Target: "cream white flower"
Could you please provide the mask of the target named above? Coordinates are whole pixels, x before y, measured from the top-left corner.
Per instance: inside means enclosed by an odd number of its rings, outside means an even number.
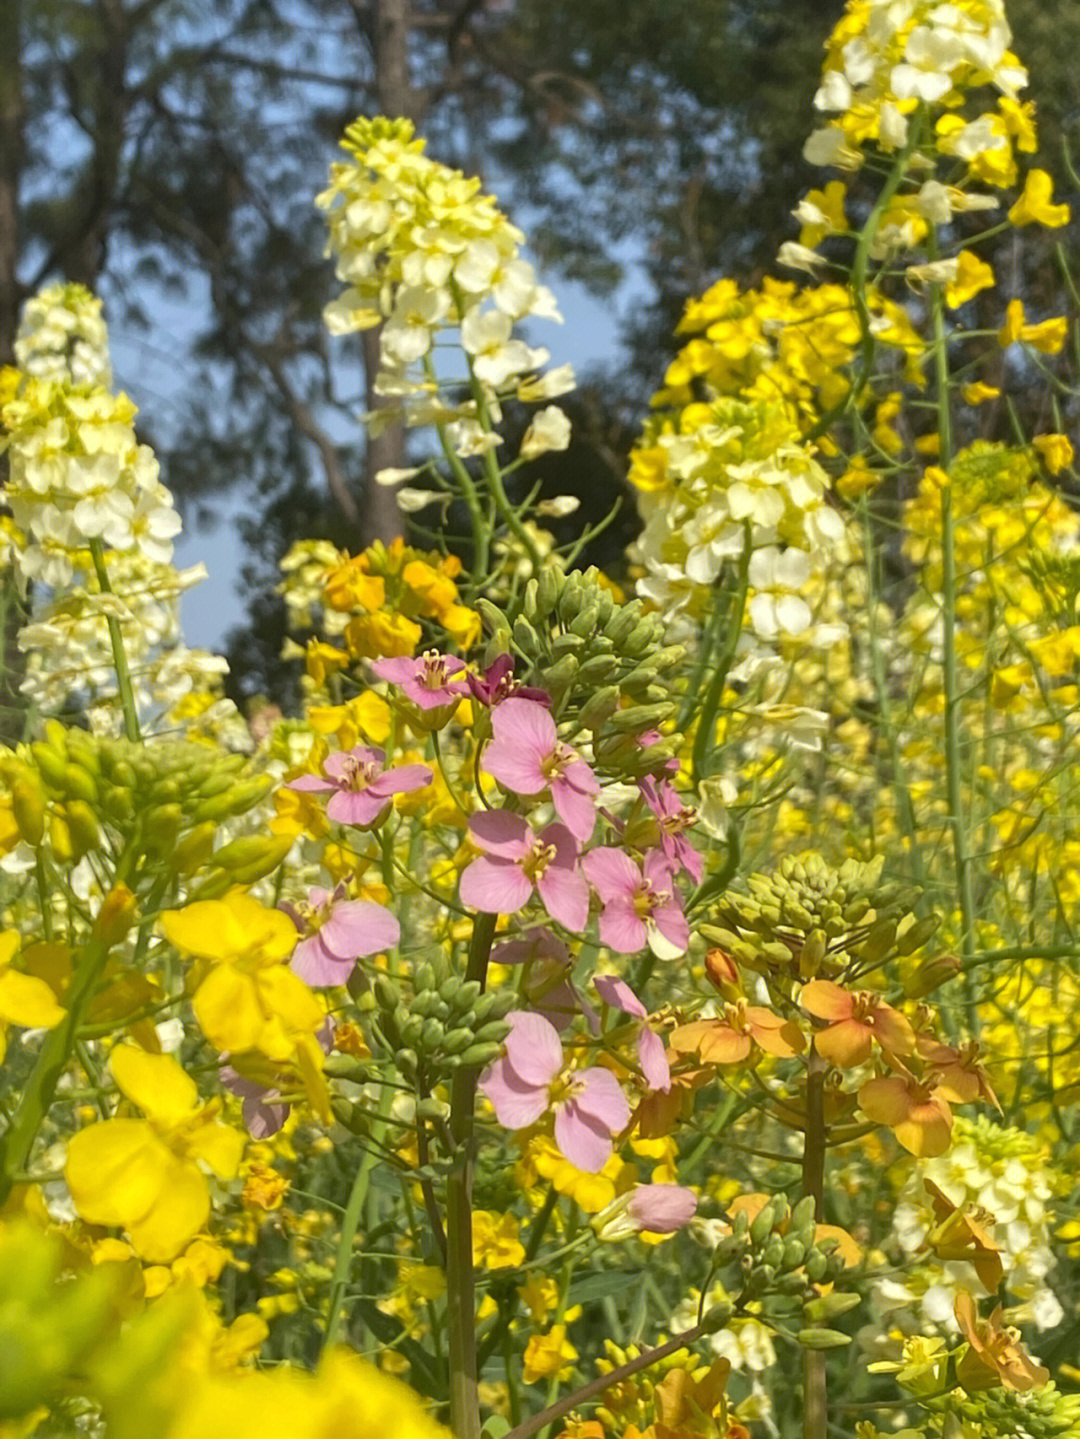
[[[569,419],[558,406],[550,405],[534,415],[521,444],[520,457],[529,461],[549,451],[563,451],[568,448],[571,437],[571,427]]]

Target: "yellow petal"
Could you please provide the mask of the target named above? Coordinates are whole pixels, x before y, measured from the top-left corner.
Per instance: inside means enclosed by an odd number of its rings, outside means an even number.
[[[174,1058],[165,1054],[150,1054],[133,1045],[124,1043],[114,1048],[110,1056],[110,1066],[118,1087],[125,1096],[152,1117],[167,1125],[176,1125],[191,1115],[198,1108],[198,1092],[194,1081]]]
[[[213,1119],[195,1129],[187,1139],[186,1148],[189,1154],[202,1161],[222,1179],[231,1179],[236,1175],[246,1142],[247,1136]]]
[[[194,1165],[184,1163],[166,1150],[167,1158],[161,1172],[162,1183],[153,1205],[142,1218],[127,1225],[132,1245],[141,1257],[155,1263],[168,1263],[185,1247],[205,1223],[210,1213],[210,1199],[206,1180]]]
[[[257,1047],[265,1023],[252,978],[227,965],[220,965],[212,969],[193,996],[193,1008],[196,1019],[208,1040],[219,1050],[241,1051]]]
[[[146,1214],[156,1204],[162,1185],[162,1175],[173,1160],[171,1152],[147,1122],[135,1119],[112,1119],[95,1124],[74,1135],[68,1144],[65,1175],[77,1211],[88,1223],[128,1226]]]
[[[40,979],[10,969],[0,972],[0,1021],[26,1027],[53,1027],[64,1019],[66,1012],[57,1002],[51,988]]]

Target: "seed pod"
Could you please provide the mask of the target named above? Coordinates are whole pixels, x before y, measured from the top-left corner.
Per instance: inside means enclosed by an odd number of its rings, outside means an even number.
[[[559,598],[561,573],[553,564],[542,568],[536,580],[537,587],[535,607],[537,620],[546,620],[555,608]]]
[[[45,742],[35,742],[31,747],[31,753],[35,764],[42,778],[54,789],[63,791],[64,787],[64,775],[67,762],[66,753]]]
[[[578,717],[582,727],[591,731],[596,731],[604,725],[615,712],[618,706],[620,694],[618,686],[609,685],[596,690],[581,709]]]
[[[804,1348],[817,1351],[823,1351],[846,1346],[851,1342],[850,1337],[837,1331],[824,1328],[808,1327],[799,1330],[796,1336],[797,1342]]]
[[[530,622],[535,622],[538,618],[538,580],[534,577],[527,582],[524,593],[522,603],[523,613]]]
[[[12,813],[21,839],[35,849],[41,842],[45,834],[46,804],[45,797],[39,778],[30,771],[26,771],[15,780],[11,790]]]
[[[62,787],[64,792],[68,797],[81,799],[88,803],[93,804],[99,800],[97,781],[93,775],[79,763],[69,762],[64,767]]]
[[[749,1230],[749,1237],[752,1245],[757,1247],[763,1244],[773,1228],[775,1220],[775,1212],[771,1201],[766,1203],[750,1223]]]

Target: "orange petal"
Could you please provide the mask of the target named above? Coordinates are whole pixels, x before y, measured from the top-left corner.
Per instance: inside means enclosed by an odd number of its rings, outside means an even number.
[[[815,979],[804,985],[799,995],[798,1004],[816,1017],[834,1022],[849,1018],[852,1012],[853,996],[841,987],[830,981]]]

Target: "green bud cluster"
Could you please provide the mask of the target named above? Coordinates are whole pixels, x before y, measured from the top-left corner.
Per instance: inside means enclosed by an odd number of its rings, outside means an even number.
[[[1021,1435],[1036,1439],[1070,1439],[1080,1432],[1080,1393],[1063,1394],[1052,1381],[1042,1387],[1023,1394],[997,1388],[965,1395],[961,1399],[951,1395],[947,1403],[982,1439],[1015,1439]]]
[[[675,712],[669,676],[684,654],[682,646],[663,646],[663,617],[646,610],[640,598],[621,605],[601,582],[597,568],[566,573],[550,565],[526,585],[521,610],[513,619],[484,598],[476,602],[491,636],[485,662],[512,648],[528,663],[528,683],[544,688],[572,729],[591,732],[597,761],[630,777],[656,767],[657,748],[644,757],[635,737],[669,720]]]
[[[818,975],[833,976],[852,964],[863,970],[875,967],[891,956],[913,953],[930,939],[939,922],[932,916],[916,920],[911,913],[921,893],[913,887],[881,881],[882,856],[866,864],[851,859],[835,870],[813,852],[784,858],[774,874],[754,874],[747,879],[748,895],[729,891],[717,903],[714,923],[701,926],[704,936],[732,956],[737,962],[766,975],[784,971],[804,981]]]
[[[373,988],[378,1027],[395,1054],[395,1058],[403,1073],[414,1074],[422,1067],[429,1082],[438,1074],[463,1067],[480,1068],[497,1059],[510,1029],[505,1017],[516,1003],[512,991],[482,991],[479,982],[452,973],[443,954],[437,953],[419,964],[412,978],[411,993],[384,972],[375,977]]]
[[[50,719],[44,739],[29,746],[34,775],[42,796],[55,806],[55,815],[64,823],[68,853],[59,857],[79,857],[96,844],[99,828],[105,825],[138,844],[142,855],[151,863],[182,855],[175,872],[189,873],[208,856],[216,826],[251,809],[267,794],[272,782],[268,776],[245,774],[246,758],[185,741],[134,744],[126,740],[95,736]],[[230,867],[229,883],[248,882],[244,863]],[[28,782],[24,775],[19,783],[21,799],[25,800]]]

